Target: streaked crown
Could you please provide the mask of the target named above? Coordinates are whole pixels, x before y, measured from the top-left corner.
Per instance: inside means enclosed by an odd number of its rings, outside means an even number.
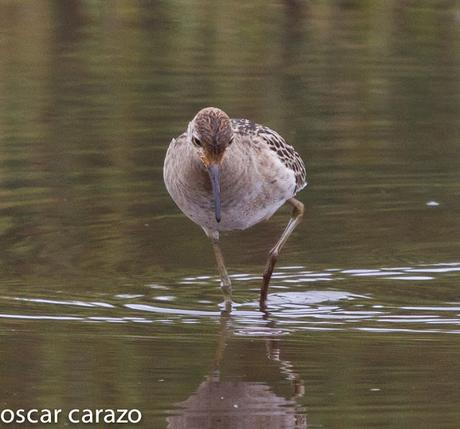
[[[197,147],[202,149],[205,163],[211,163],[220,161],[227,146],[233,142],[233,132],[229,116],[225,112],[218,108],[212,107],[206,107],[199,111],[189,125],[188,130],[188,139]]]

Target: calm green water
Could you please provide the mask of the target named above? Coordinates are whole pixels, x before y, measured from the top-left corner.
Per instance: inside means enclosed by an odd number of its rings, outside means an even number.
[[[256,1],[238,4],[217,0],[16,2],[0,1],[0,408],[139,408],[144,420],[134,428],[459,428],[460,418],[460,6],[448,1]],[[268,316],[257,311],[258,289],[265,256],[289,218],[288,209],[281,210],[269,223],[223,237],[223,248],[234,283],[235,308],[231,315],[221,315],[221,299],[211,246],[200,229],[181,215],[167,194],[162,181],[162,162],[170,138],[180,133],[198,109],[208,105],[220,106],[232,116],[250,118],[273,127],[297,148],[307,163],[310,186],[298,196],[306,205],[306,217],[284,250],[270,290]]]

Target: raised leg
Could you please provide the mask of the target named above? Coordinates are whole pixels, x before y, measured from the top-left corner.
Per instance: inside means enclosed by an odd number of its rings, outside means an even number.
[[[302,219],[304,211],[304,206],[301,202],[294,198],[292,198],[286,201],[293,207],[291,218],[277,243],[270,251],[263,275],[263,281],[260,294],[260,299],[259,304],[262,311],[266,310],[266,302],[269,284],[272,274],[280,252],[286,242],[293,231]]]

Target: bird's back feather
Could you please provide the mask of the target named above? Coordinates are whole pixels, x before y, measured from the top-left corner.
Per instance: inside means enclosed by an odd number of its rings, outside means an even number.
[[[286,142],[277,132],[266,126],[261,125],[247,119],[237,118],[235,119],[231,119],[231,124],[234,132],[241,135],[249,135],[253,138],[259,138],[274,152],[275,152],[283,164],[294,172],[296,181],[296,187],[295,192],[297,193],[307,185],[306,176],[306,171],[304,163],[299,154],[295,151],[294,147],[286,143]]]

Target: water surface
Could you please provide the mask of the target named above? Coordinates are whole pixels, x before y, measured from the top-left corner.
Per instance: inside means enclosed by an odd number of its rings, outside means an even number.
[[[139,408],[144,416],[138,427],[169,428],[420,428],[458,428],[460,423],[460,255],[460,55],[460,10],[451,2],[257,1],[238,6],[224,1],[114,2],[5,2],[0,3],[0,347],[1,408]],[[201,230],[178,212],[162,184],[162,163],[169,140],[180,133],[196,111],[206,105],[220,106],[232,116],[247,117],[277,129],[305,158],[310,186],[298,196],[306,205],[305,219],[284,249],[271,286],[267,314],[258,312],[258,294],[265,257],[289,218],[289,211],[283,208],[267,223],[223,237],[223,249],[234,286],[234,308],[230,315],[223,311],[211,246]]]

